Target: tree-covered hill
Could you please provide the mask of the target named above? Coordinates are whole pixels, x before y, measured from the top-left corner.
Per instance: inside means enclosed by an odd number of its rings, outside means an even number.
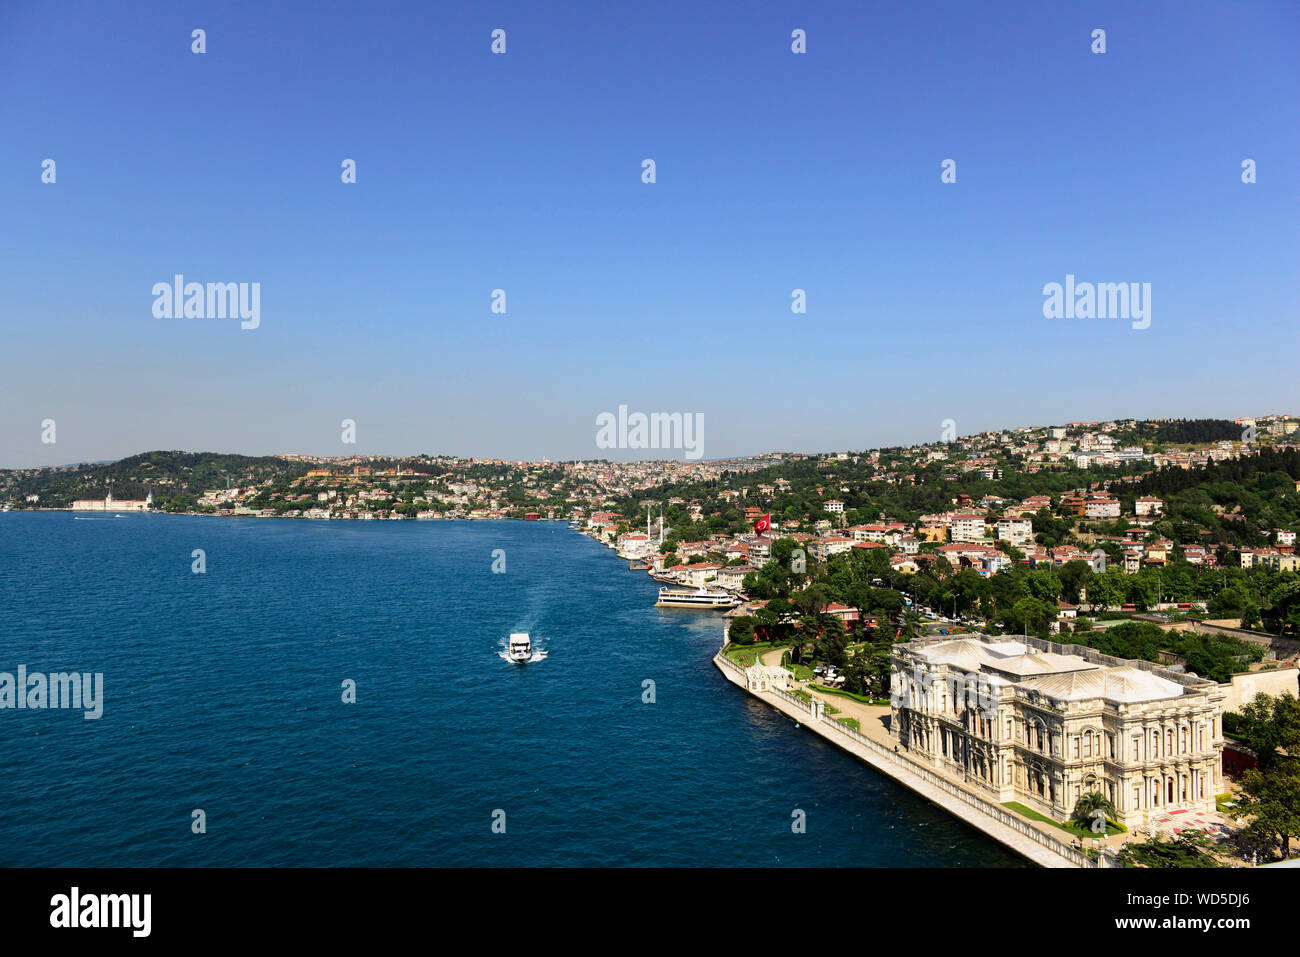
[[[1154,530],[1181,544],[1210,541],[1242,547],[1261,547],[1270,543],[1270,533],[1277,528],[1296,528],[1300,523],[1300,496],[1295,485],[1300,479],[1300,450],[1263,448],[1255,455],[1245,456],[1193,469],[1166,467],[1147,476],[1134,488],[1138,495],[1154,495],[1165,500],[1165,514]]]
[[[225,453],[170,451],[150,451],[110,463],[91,464],[72,467],[0,472],[6,496],[16,504],[25,504],[26,495],[39,495],[38,507],[68,507],[74,499],[103,498],[110,491],[118,499],[143,498],[151,492],[160,507],[190,505],[204,490],[225,487],[228,481],[236,487],[259,483],[271,477],[304,474],[308,466],[275,457],[254,457]]]

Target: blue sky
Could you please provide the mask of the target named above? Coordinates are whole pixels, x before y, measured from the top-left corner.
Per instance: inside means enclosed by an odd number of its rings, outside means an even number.
[[[7,249],[0,263],[0,467],[117,458],[150,448],[330,454],[441,453],[529,458],[635,457],[595,447],[596,415],[619,408],[704,414],[704,457],[935,441],[947,417],[964,434],[986,428],[1122,416],[1198,416],[1300,411],[1296,365],[1300,247],[1300,3],[996,4],[748,3],[399,4],[121,3],[0,4],[0,199]],[[1044,319],[1042,287],[1071,273],[1081,281],[1151,283],[1151,328],[1136,331],[1123,319]],[[151,286],[178,273],[193,281],[261,283],[261,324],[153,317]],[[492,29],[506,29],[507,54],[490,54]],[[792,29],[807,30],[807,54],[790,52]],[[792,289],[807,290],[807,314],[790,312]],[[340,443],[342,419],[357,421],[357,444]],[[339,182],[344,158],[357,161],[357,184]],[[57,444],[41,444],[41,420],[57,422]],[[1090,52],[1092,29],[1106,29],[1107,53]],[[1256,160],[1258,183],[1241,183],[1242,159]],[[191,53],[192,29],[206,29],[207,53]],[[506,290],[507,314],[490,313],[494,288]],[[57,183],[41,183],[42,159],[57,161]],[[941,162],[957,161],[957,183],[940,183]],[[640,181],[645,157],[656,160],[657,183]]]

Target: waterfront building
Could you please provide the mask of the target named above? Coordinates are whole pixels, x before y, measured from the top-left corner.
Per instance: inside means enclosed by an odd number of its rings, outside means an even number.
[[[1150,662],[1115,658],[1081,646],[1059,644],[1032,637],[971,635],[956,639],[924,639],[894,646],[891,658],[891,734],[910,755],[997,804],[1015,800],[1060,822],[1068,818],[1081,795],[1096,791],[1113,803],[1119,823],[1131,828],[1180,811],[1215,812],[1215,795],[1223,791],[1221,717],[1224,693],[1217,682],[1168,670]]]
[[[721,587],[734,591],[739,591],[743,589],[743,578],[753,570],[748,565],[727,566],[718,571],[716,577],[716,583]]]
[[[757,663],[745,669],[746,688],[752,692],[764,692],[774,690],[788,690],[790,686],[790,672],[784,668],[776,666]]]
[[[152,495],[150,491],[145,500],[118,500],[113,498],[110,491],[105,499],[74,500],[72,504],[72,511],[90,511],[111,512],[134,511],[148,511],[152,504]]]
[[[673,570],[678,573],[678,577],[683,583],[696,588],[701,588],[715,579],[723,567],[710,563],[697,563],[699,564],[679,566]]]

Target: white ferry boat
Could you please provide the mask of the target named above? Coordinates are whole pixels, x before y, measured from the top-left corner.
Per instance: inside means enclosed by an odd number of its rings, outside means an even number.
[[[511,633],[509,640],[507,654],[509,660],[521,664],[529,662],[532,656],[531,640],[528,633]]]
[[[716,609],[730,609],[740,604],[734,596],[722,589],[711,589],[703,587],[697,589],[662,587],[659,591],[659,597],[655,607],[698,608],[707,610]]]

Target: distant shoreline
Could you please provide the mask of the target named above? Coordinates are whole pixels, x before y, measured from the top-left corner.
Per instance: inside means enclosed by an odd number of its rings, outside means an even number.
[[[570,524],[571,518],[540,518],[532,520],[509,516],[482,517],[432,518],[421,519],[413,516],[396,516],[364,518],[351,518],[347,516],[331,516],[327,518],[277,514],[266,515],[243,513],[222,514],[218,512],[174,512],[162,510],[141,511],[137,510],[79,510],[70,508],[41,507],[0,509],[0,514],[38,513],[36,512],[79,514],[99,516],[128,516],[141,515],[203,517],[215,518],[288,519],[319,522],[340,521],[406,521],[430,523],[443,522],[478,522],[513,521],[530,524]]]

